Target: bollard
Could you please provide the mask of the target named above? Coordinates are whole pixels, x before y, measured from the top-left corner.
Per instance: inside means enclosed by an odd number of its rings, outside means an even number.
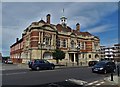
[[[119,66],[117,64],[117,73],[119,77]]]
[[[111,73],[111,81],[113,81],[113,73]]]

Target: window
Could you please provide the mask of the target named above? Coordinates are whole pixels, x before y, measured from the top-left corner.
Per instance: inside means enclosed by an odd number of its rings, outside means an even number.
[[[60,47],[60,39],[58,39],[57,42],[57,46]]]
[[[84,42],[81,43],[81,48],[84,49]]]
[[[91,55],[89,55],[89,58],[91,58]]]
[[[46,37],[44,38],[43,39],[43,43],[44,41],[46,45],[51,45],[51,38],[47,37]]]
[[[71,48],[74,48],[74,41],[72,39],[71,44]]]
[[[64,38],[63,43],[63,47],[66,47],[66,40]]]
[[[82,57],[84,60],[85,55],[83,53]]]
[[[49,38],[46,38],[46,45],[49,45]]]
[[[26,38],[26,46],[29,46],[29,42],[30,44],[29,38]]]
[[[95,49],[97,49],[98,45],[98,43],[94,43]]]
[[[78,42],[78,46],[80,47],[80,42]]]

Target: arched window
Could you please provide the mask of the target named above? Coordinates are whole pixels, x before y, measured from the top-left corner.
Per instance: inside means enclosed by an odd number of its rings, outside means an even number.
[[[74,41],[72,39],[71,44],[71,48],[74,48]]]

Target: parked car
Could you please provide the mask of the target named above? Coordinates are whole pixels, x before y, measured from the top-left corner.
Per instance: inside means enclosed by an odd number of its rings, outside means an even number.
[[[10,59],[8,59],[4,61],[6,62],[4,63],[9,64],[13,64],[13,61]]]
[[[33,70],[48,69],[54,69],[55,67],[56,66],[52,63],[51,63],[46,60],[40,59],[35,59],[29,62],[28,63],[29,68],[31,68]]]
[[[114,62],[110,61],[101,61],[99,62],[92,67],[92,72],[105,73],[103,74],[115,72],[116,68],[116,66]]]
[[[88,66],[93,66],[99,62],[97,61],[89,61],[88,64]]]

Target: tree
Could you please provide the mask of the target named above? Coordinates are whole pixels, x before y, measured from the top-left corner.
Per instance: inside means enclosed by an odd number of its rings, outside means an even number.
[[[61,60],[65,58],[65,53],[59,49],[57,49],[51,54],[53,55],[53,59],[55,59],[57,64],[59,63],[59,60]]]

